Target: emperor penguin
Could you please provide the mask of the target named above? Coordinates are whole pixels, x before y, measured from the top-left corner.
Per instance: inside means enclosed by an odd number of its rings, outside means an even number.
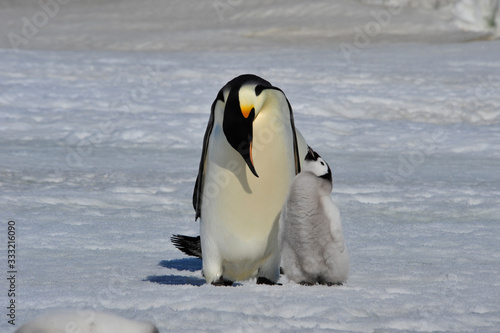
[[[307,145],[301,134],[296,130],[291,106],[283,91],[256,75],[246,74],[235,78],[222,87],[212,105],[210,116],[204,137],[201,158],[193,195],[193,205],[196,213],[195,220],[200,219],[200,249],[193,249],[193,253],[201,255],[203,274],[207,282],[216,285],[231,285],[235,282],[257,277],[257,283],[274,284],[279,279],[280,255],[278,240],[278,228],[280,213],[292,180],[301,171],[301,163],[307,152]],[[197,239],[193,237],[191,245],[196,244]]]
[[[292,183],[280,217],[279,243],[282,257],[281,262],[285,274],[290,280],[304,285],[323,284],[331,285],[342,284],[346,281],[349,273],[349,257],[344,241],[339,210],[330,197],[332,189],[332,175],[330,167],[315,151],[309,148],[302,167],[302,172],[295,177]]]

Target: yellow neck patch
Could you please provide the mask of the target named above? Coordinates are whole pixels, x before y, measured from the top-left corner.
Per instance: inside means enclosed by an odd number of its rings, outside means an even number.
[[[251,111],[254,107],[253,105],[240,105],[241,111],[244,117],[247,119]]]

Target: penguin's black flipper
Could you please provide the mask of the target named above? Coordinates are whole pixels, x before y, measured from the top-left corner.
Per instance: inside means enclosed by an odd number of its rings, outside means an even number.
[[[172,235],[171,240],[175,247],[189,256],[193,256],[202,259],[202,254],[200,236],[194,237],[182,235]]]

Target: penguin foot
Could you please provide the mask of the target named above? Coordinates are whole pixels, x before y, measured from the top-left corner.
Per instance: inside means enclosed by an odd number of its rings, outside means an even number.
[[[341,286],[344,284],[341,282],[326,282],[325,284],[328,286]]]
[[[219,279],[213,282],[212,281],[212,285],[217,286],[232,286],[234,282],[233,281],[227,280],[222,277],[219,278]]]
[[[283,285],[279,283],[276,283],[272,281],[265,277],[258,277],[256,283],[262,285]]]

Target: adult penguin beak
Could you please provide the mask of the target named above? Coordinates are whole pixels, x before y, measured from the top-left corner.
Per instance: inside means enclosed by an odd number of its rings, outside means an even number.
[[[251,105],[244,105],[240,106],[238,101],[237,109],[232,107],[231,103],[227,103],[224,111],[223,128],[224,133],[228,142],[243,158],[252,173],[257,177],[259,177],[255,169],[252,155],[253,123],[255,116],[255,108]]]
[[[240,153],[244,159],[250,170],[257,178],[259,177],[255,169],[252,156],[252,143],[251,139],[248,145],[248,148],[246,148],[246,142],[244,150],[248,152],[240,152]]]

